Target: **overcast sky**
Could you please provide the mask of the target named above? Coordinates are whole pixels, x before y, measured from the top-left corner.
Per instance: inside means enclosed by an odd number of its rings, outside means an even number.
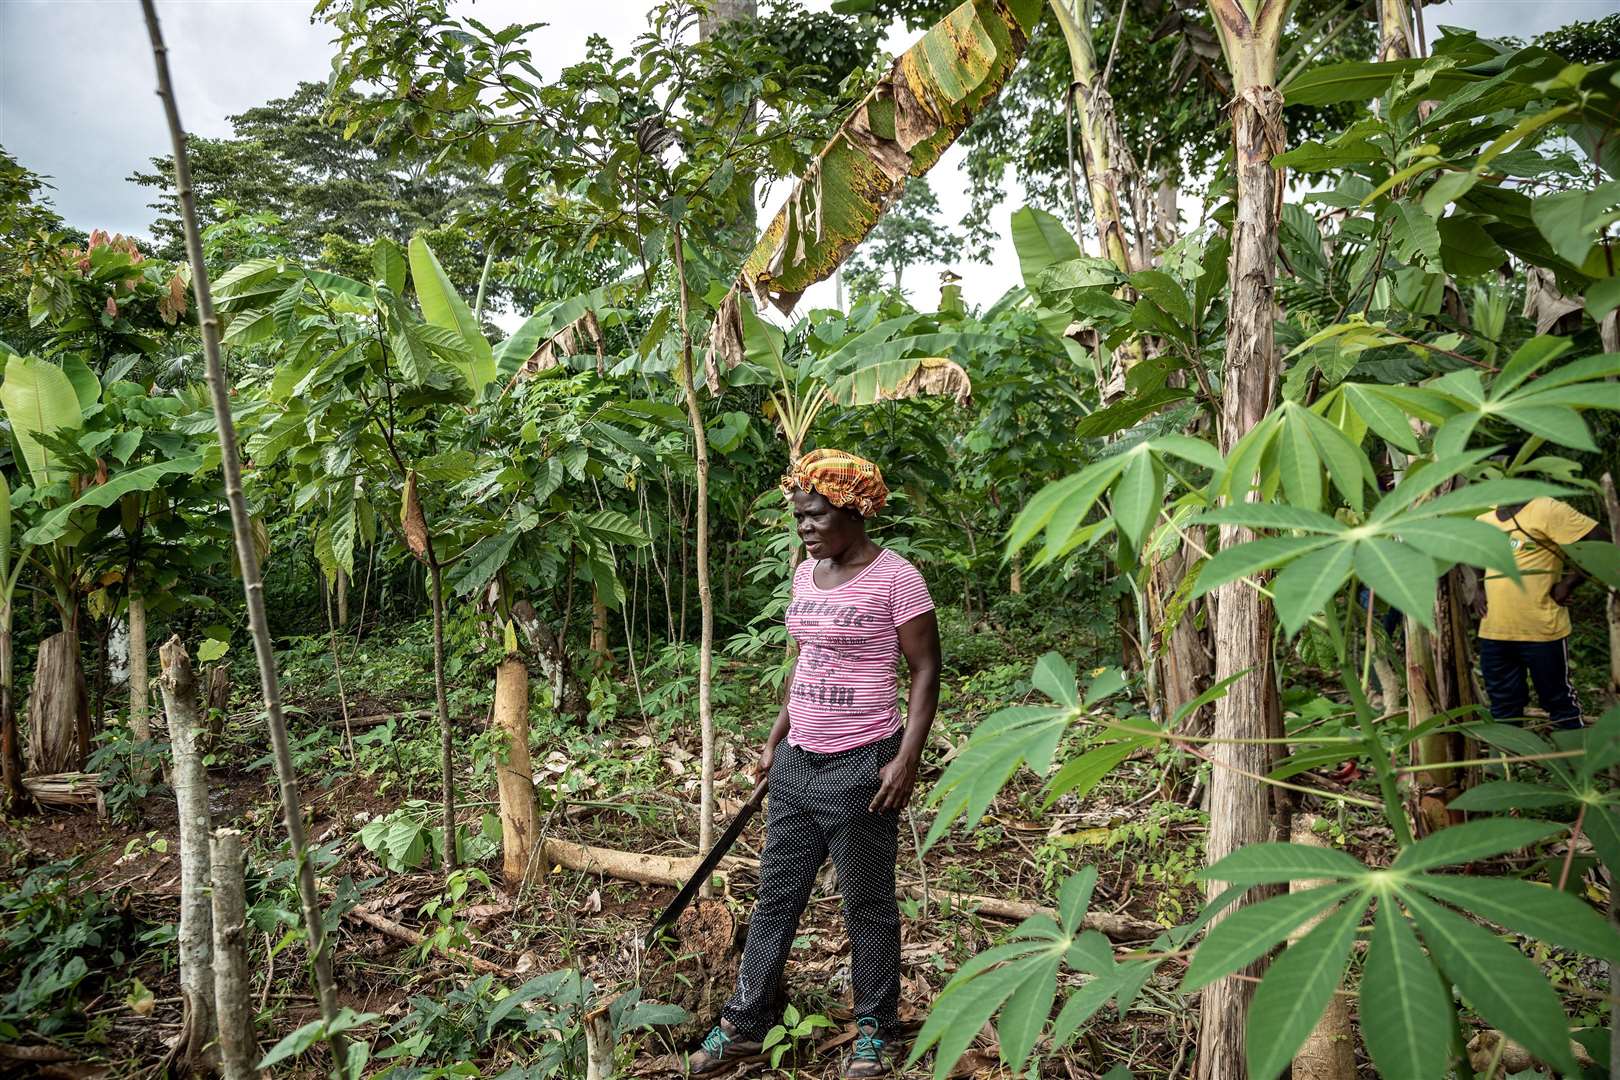
[[[127,182],[128,175],[168,149],[168,137],[154,86],[152,62],[137,0],[0,0],[0,143],[25,166],[52,179],[56,209],[75,226],[144,235],[153,217],[149,190]],[[159,0],[183,122],[195,134],[228,136],[227,116],[289,92],[300,80],[325,80],[331,56],[329,29],[310,23],[311,0]],[[548,76],[581,57],[588,34],[600,33],[621,50],[645,27],[646,0],[474,0],[460,5],[491,27],[521,21],[547,21],[532,49],[538,65]],[[1424,9],[1428,27],[1447,24],[1474,28],[1484,36],[1530,36],[1572,21],[1598,18],[1620,10],[1620,0],[1454,0]],[[955,264],[970,303],[988,303],[1016,281],[1016,259],[1005,233],[987,266],[964,259]],[[960,169],[961,151],[952,150],[930,176],[948,222],[957,220],[967,210],[967,183]],[[939,267],[915,267],[904,282],[915,300],[926,306],[933,298]],[[910,38],[892,34],[887,46],[898,52]],[[812,0],[810,7],[825,8],[831,0]]]

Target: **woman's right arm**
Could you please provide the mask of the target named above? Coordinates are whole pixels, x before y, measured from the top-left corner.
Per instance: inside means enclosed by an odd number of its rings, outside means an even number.
[[[792,662],[784,685],[785,689],[782,706],[769,734],[764,747],[755,766],[755,783],[762,782],[767,774],[777,746],[789,732],[789,703],[797,662],[796,657]]]

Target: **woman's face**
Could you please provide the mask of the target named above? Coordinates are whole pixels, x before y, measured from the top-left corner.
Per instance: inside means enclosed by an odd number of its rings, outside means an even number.
[[[864,521],[857,512],[835,506],[819,493],[796,490],[792,497],[794,517],[798,536],[813,559],[838,559],[865,537]]]

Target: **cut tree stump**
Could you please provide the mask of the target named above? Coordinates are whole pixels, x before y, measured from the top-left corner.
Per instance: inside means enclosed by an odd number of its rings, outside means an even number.
[[[529,748],[529,685],[527,669],[521,659],[509,655],[497,668],[492,712],[494,729],[500,734],[501,748],[496,767],[502,837],[504,882],[509,891],[522,887],[530,868],[539,829]]]
[[[1347,998],[1336,993],[1293,1058],[1292,1080],[1354,1080],[1356,1075],[1354,1045]],[[1312,814],[1298,813],[1292,822],[1291,839],[1295,844],[1320,848],[1327,846],[1314,829],[1317,818]],[[1327,912],[1307,920],[1288,937],[1290,947],[1328,917]],[[1291,883],[1290,891],[1296,893],[1330,883],[1318,880],[1302,880]]]

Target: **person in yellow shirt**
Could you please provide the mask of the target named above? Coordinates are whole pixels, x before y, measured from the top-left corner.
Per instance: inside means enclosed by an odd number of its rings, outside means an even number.
[[[1582,725],[1582,710],[1569,674],[1568,641],[1572,626],[1566,605],[1583,576],[1578,569],[1567,567],[1562,548],[1574,542],[1607,539],[1607,532],[1594,520],[1557,499],[1542,497],[1527,503],[1499,506],[1477,518],[1503,530],[1509,537],[1521,577],[1519,584],[1499,573],[1487,572],[1484,584],[1486,608],[1479,630],[1480,671],[1494,720],[1521,721],[1529,701],[1529,683],[1533,683],[1539,703],[1556,725],[1570,729]]]

